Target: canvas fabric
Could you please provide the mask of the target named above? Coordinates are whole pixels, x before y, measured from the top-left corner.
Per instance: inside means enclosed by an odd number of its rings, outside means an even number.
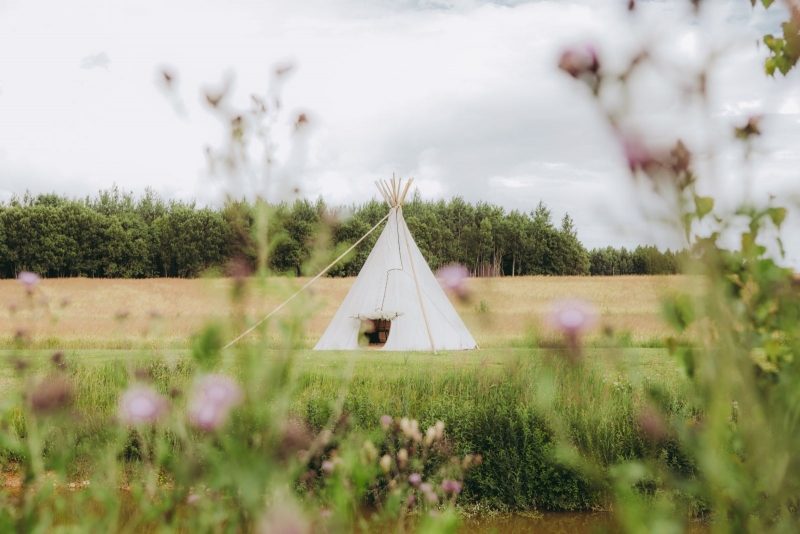
[[[476,348],[476,343],[441,287],[413,239],[404,220],[401,207],[393,207],[385,227],[346,297],[314,349],[319,350],[351,350],[359,348],[358,339],[361,321],[357,317],[374,317],[379,314],[388,315],[399,314],[392,322],[388,339],[380,350],[395,351],[431,351],[431,345],[422,309],[415,285],[411,262],[412,258],[436,350],[463,350]]]

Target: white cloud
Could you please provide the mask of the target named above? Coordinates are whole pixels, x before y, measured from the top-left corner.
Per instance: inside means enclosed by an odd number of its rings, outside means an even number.
[[[655,242],[673,245],[667,237],[645,224],[628,180],[622,155],[583,87],[557,72],[555,65],[562,46],[594,41],[613,67],[634,42],[653,41],[653,53],[691,69],[703,64],[707,44],[728,44],[730,56],[721,62],[710,81],[714,130],[729,140],[731,127],[755,113],[769,117],[753,165],[757,195],[782,194],[797,181],[800,126],[792,114],[800,112],[796,71],[787,80],[766,78],[761,70],[765,49],[753,44],[760,33],[776,30],[781,8],[751,10],[747,2],[704,2],[707,13],[698,26],[687,19],[688,3],[643,1],[632,16],[614,2],[568,1],[517,2],[370,0],[321,1],[143,2],[120,4],[92,0],[76,5],[57,2],[10,2],[0,5],[0,49],[16,51],[0,57],[0,200],[26,189],[85,195],[115,183],[138,192],[150,184],[165,195],[197,198],[202,203],[219,201],[223,187],[207,178],[202,148],[219,140],[219,129],[200,101],[200,89],[217,83],[226,71],[234,74],[238,102],[266,90],[274,65],[291,61],[297,67],[284,88],[284,109],[308,112],[314,127],[300,153],[289,150],[290,113],[278,127],[278,151],[304,195],[322,195],[331,203],[352,203],[375,196],[373,181],[391,175],[414,176],[424,198],[462,196],[471,201],[485,200],[527,212],[543,199],[559,218],[568,210],[588,247]],[[667,90],[657,73],[649,72],[637,80],[648,88],[633,104],[637,115],[632,127],[654,129],[666,140],[679,133],[695,148],[703,148],[705,127],[685,119],[696,110],[686,109],[679,93]],[[166,98],[157,72],[166,65],[176,77],[175,98]],[[741,164],[729,149],[721,169],[729,180],[738,179]],[[289,195],[292,187],[271,189],[274,195]]]

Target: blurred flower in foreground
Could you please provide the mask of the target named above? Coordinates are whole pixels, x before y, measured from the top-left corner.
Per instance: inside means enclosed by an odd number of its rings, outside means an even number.
[[[468,289],[465,281],[470,277],[470,273],[468,269],[461,265],[457,264],[451,264],[438,270],[436,276],[444,290],[455,295],[460,299],[465,300],[468,296]]]
[[[39,383],[31,392],[29,399],[31,407],[34,412],[42,414],[54,412],[70,403],[72,399],[73,395],[72,389],[66,381],[60,378],[48,378]]]
[[[381,457],[379,464],[382,470],[386,473],[390,472],[391,466],[391,457],[387,454],[386,454]]]
[[[599,87],[599,72],[600,66],[597,52],[594,46],[589,44],[583,45],[565,50],[562,54],[559,60],[558,67],[572,77],[584,82],[596,93]]]
[[[19,282],[23,285],[28,293],[31,293],[39,283],[41,279],[39,275],[35,273],[27,271],[23,271],[18,274],[17,278]]]
[[[324,472],[328,474],[332,473],[335,467],[334,461],[326,460],[322,462],[322,467],[321,465],[323,472]]]
[[[124,392],[120,399],[119,406],[119,417],[122,422],[127,425],[150,424],[155,422],[166,412],[168,405],[167,401],[152,388],[144,385],[134,385]]]
[[[637,136],[631,135],[621,135],[621,142],[625,157],[632,173],[639,169],[647,171],[655,161],[654,157]]]
[[[387,415],[383,415],[381,418],[381,426],[384,431],[387,431],[391,425],[393,421],[391,416]]]
[[[737,139],[746,140],[752,137],[761,135],[761,128],[760,126],[761,116],[751,116],[745,126],[741,127],[735,127],[735,134]]]
[[[309,534],[312,530],[310,525],[305,518],[303,511],[295,504],[286,500],[281,499],[276,502],[262,520],[258,530],[258,534]]]
[[[669,431],[667,424],[657,410],[651,407],[646,407],[641,409],[637,416],[637,423],[645,439],[649,442],[657,442],[667,436]]]
[[[211,431],[217,430],[225,424],[229,413],[232,408],[242,402],[244,398],[244,394],[240,386],[231,378],[221,375],[211,374],[203,377],[198,380],[192,392],[188,407],[190,420],[194,426],[202,430]]]
[[[456,495],[460,493],[462,488],[462,483],[456,480],[448,479],[444,479],[441,484],[442,491],[447,494],[454,494]]]
[[[569,347],[574,350],[578,349],[580,336],[593,327],[596,319],[596,315],[593,305],[587,302],[579,300],[564,300],[553,304],[550,309],[549,314],[549,321],[551,326],[563,334],[567,340]]]

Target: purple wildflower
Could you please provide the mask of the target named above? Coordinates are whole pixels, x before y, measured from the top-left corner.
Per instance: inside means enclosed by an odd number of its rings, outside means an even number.
[[[18,274],[17,278],[19,282],[23,285],[28,293],[31,293],[39,283],[41,279],[39,275],[35,273],[27,271],[23,271]]]
[[[555,328],[562,333],[570,338],[579,336],[594,325],[596,314],[592,305],[584,301],[576,300],[565,300],[551,305],[550,314],[550,321]]]
[[[335,466],[334,462],[333,462],[329,460],[326,460],[322,462],[322,469],[325,473],[329,474],[333,472]]]
[[[381,426],[384,431],[387,431],[391,425],[392,421],[393,421],[392,417],[388,415],[383,415],[381,418]]]
[[[29,399],[31,407],[33,411],[42,414],[54,412],[66,406],[72,401],[73,395],[72,389],[66,381],[60,378],[47,378],[42,381],[31,391]]]
[[[574,359],[580,357],[580,336],[594,326],[596,314],[592,305],[586,302],[577,300],[565,300],[552,305],[550,311],[550,322],[554,328],[563,334],[566,340],[567,346],[571,352],[570,356]]]
[[[565,50],[562,54],[559,61],[558,67],[574,78],[580,78],[586,74],[597,74],[599,67],[599,62],[595,46],[587,44],[585,45]]]
[[[458,495],[461,491],[462,487],[462,483],[460,481],[449,479],[444,479],[441,484],[442,491],[447,494],[451,494]]]
[[[451,264],[444,267],[438,271],[436,276],[440,284],[446,291],[455,295],[462,300],[468,298],[468,290],[466,282],[470,275],[469,270],[463,266],[458,264]]]
[[[651,152],[642,142],[638,136],[629,133],[621,136],[621,142],[625,157],[631,172],[641,169],[646,171],[653,168],[654,164],[657,163],[655,158]]]
[[[152,424],[162,417],[168,406],[167,401],[152,388],[144,385],[134,385],[124,392],[120,399],[118,409],[119,417],[122,422],[127,425]]]
[[[420,474],[418,473],[412,473],[409,477],[408,479],[410,484],[416,487],[420,485],[422,478]]]
[[[195,385],[188,405],[190,422],[199,429],[207,431],[216,431],[224,425],[231,409],[242,402],[244,397],[243,391],[236,381],[226,376],[212,374],[200,378]]]

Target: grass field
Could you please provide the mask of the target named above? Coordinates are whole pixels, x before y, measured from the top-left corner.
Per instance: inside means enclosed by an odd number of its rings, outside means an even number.
[[[302,279],[275,278],[265,282],[249,281],[243,301],[234,306],[228,297],[234,283],[228,279],[158,279],[136,280],[86,279],[44,279],[35,297],[30,300],[16,280],[0,280],[0,348],[13,348],[15,336],[22,332],[31,339],[30,347],[84,349],[187,348],[189,337],[209,321],[245,316],[240,326],[264,316],[306,281]],[[600,318],[592,338],[598,340],[604,327],[610,327],[624,338],[630,346],[657,346],[669,331],[660,318],[660,304],[663,296],[698,283],[685,276],[622,276],[618,277],[544,277],[484,278],[467,280],[471,298],[465,302],[453,302],[481,348],[517,347],[534,332],[546,339],[550,334],[544,320],[550,303],[564,298],[579,298],[594,303]],[[322,278],[291,304],[312,311],[307,317],[301,346],[311,347],[323,332],[354,280]]]
[[[315,352],[310,350],[259,352],[257,363],[267,374],[280,375],[288,355],[290,359],[286,410],[292,416],[304,421],[317,432],[331,425],[342,413],[347,414],[350,428],[357,432],[374,432],[383,414],[416,418],[424,428],[443,419],[456,454],[480,453],[485,461],[467,480],[465,499],[487,510],[570,510],[605,509],[608,504],[605,490],[555,459],[560,447],[551,435],[559,427],[575,448],[604,468],[624,459],[668,458],[680,463],[671,443],[654,444],[642,436],[638,421],[649,388],[663,389],[673,415],[683,421],[692,416],[686,403],[688,384],[664,349],[634,348],[589,348],[584,351],[583,364],[576,367],[558,349],[512,348],[446,353]],[[71,480],[93,478],[95,448],[113,439],[109,424],[115,417],[120,393],[143,369],[157,390],[166,395],[172,390],[188,391],[195,367],[187,350],[94,350],[65,350],[68,379],[76,393],[74,408],[82,415],[76,428],[76,443],[83,444],[68,469]],[[30,384],[13,369],[12,358],[20,357],[29,363],[28,376],[52,373],[51,350],[5,351],[0,352],[0,388],[8,393]],[[245,381],[248,372],[239,367],[236,350],[224,353],[220,369]]]
[[[605,508],[607,491],[572,468],[555,460],[560,449],[554,435],[569,436],[570,444],[604,468],[624,459],[666,458],[680,466],[684,461],[672,443],[652,444],[642,435],[638,420],[651,388],[663,389],[669,412],[680,421],[693,417],[686,402],[688,385],[661,344],[670,331],[659,317],[662,298],[697,283],[689,277],[561,278],[530,277],[469,280],[470,300],[453,302],[482,349],[434,354],[367,351],[310,351],[354,280],[321,278],[311,291],[294,300],[287,310],[304,323],[287,327],[302,333],[296,350],[257,347],[255,334],[240,348],[223,351],[218,369],[247,383],[252,373],[279,376],[288,369],[285,400],[269,400],[320,432],[345,412],[354,432],[375,432],[382,414],[417,418],[422,426],[445,420],[455,453],[481,453],[486,461],[466,480],[465,499],[488,509],[515,510],[545,509],[568,510]],[[90,477],[95,468],[93,454],[116,438],[112,430],[121,391],[145,375],[162,394],[189,389],[198,365],[191,355],[192,337],[211,321],[223,325],[224,336],[231,338],[287,298],[304,280],[273,279],[248,281],[242,300],[230,299],[234,281],[222,279],[89,280],[85,279],[48,279],[29,297],[15,280],[0,281],[0,392],[26,392],[37,376],[63,372],[76,392],[74,406],[82,416],[75,428],[75,457],[67,467],[71,477]],[[546,314],[550,303],[571,297],[593,302],[599,316],[578,365],[554,346],[558,336],[547,328]],[[17,433],[25,433],[22,412],[12,411],[9,420]],[[13,471],[20,459],[0,451],[0,463]],[[56,370],[51,360],[54,350],[62,351],[66,370]],[[25,374],[16,370],[15,361],[29,365]],[[251,364],[241,364],[246,353]]]
[[[293,370],[298,376],[306,373],[323,374],[340,377],[350,368],[354,378],[367,377],[388,378],[421,374],[439,376],[453,372],[493,374],[502,374],[509,367],[524,361],[537,361],[544,353],[557,351],[542,351],[532,352],[530,348],[497,348],[465,352],[445,352],[437,354],[364,351],[360,352],[334,351],[317,352],[309,349],[293,351]],[[604,375],[612,378],[619,374],[646,377],[650,379],[679,379],[675,364],[662,348],[590,348],[585,351],[585,360]],[[68,349],[63,353],[67,362],[80,364],[81,368],[88,369],[119,364],[133,371],[157,359],[170,366],[191,358],[189,349],[148,350]],[[42,349],[21,351],[0,349],[0,389],[4,390],[18,383],[11,360],[16,356],[23,356],[31,371],[46,370],[51,367],[52,350]],[[285,356],[284,351],[272,350],[262,355],[265,364],[282,360]],[[228,351],[228,360],[232,359],[232,352]]]

